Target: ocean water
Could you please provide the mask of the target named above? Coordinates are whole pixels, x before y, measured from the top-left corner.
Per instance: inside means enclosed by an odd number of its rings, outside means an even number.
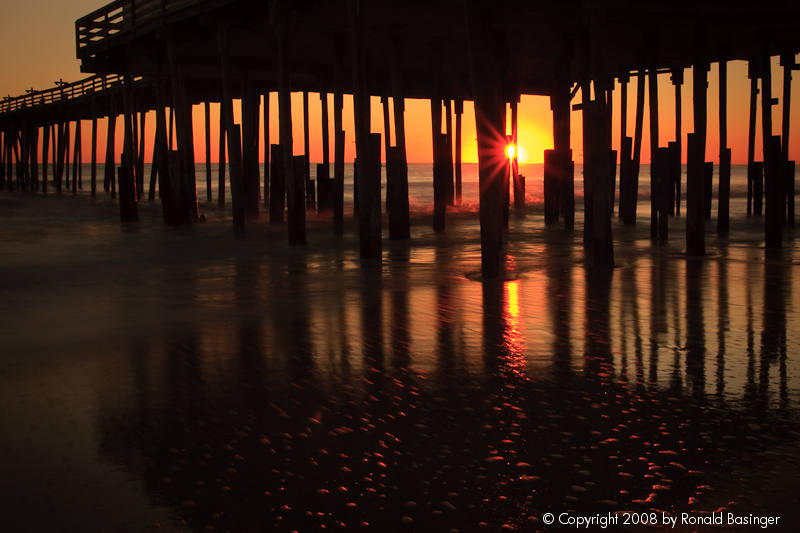
[[[412,213],[421,214],[432,212],[433,206],[432,164],[409,163],[409,200]],[[543,164],[520,164],[520,173],[526,176],[526,204],[535,208],[541,208],[543,204]],[[462,205],[459,211],[470,212],[478,212],[478,166],[474,163],[464,163],[462,170]],[[731,207],[733,216],[745,214],[745,205],[735,200],[746,198],[747,184],[747,165],[732,165],[731,174],[731,196],[733,200]],[[196,180],[198,200],[202,203],[207,199],[206,163],[196,163]],[[351,210],[353,201],[353,164],[346,164],[344,195],[346,210]],[[649,200],[650,166],[644,163],[640,168],[639,185],[639,199]],[[575,174],[576,209],[582,209],[583,186],[582,165],[576,163]],[[216,201],[219,167],[217,163],[210,164],[212,183],[212,197]],[[90,165],[84,163],[81,194],[86,194],[89,190]],[[716,197],[718,189],[718,166],[715,165],[713,179],[713,204],[716,211]],[[144,164],[145,194],[149,191],[150,164]],[[226,202],[230,207],[230,174],[226,167]],[[686,181],[686,169],[685,164],[682,168],[682,194],[685,207]],[[97,170],[99,189],[102,189],[104,165],[98,163]],[[649,215],[649,202],[639,202],[640,213]],[[385,202],[386,178],[384,166],[382,173],[382,198]],[[263,188],[263,162],[260,166],[261,183]],[[312,166],[312,179],[315,175],[314,164]],[[617,195],[619,177],[617,169]]]
[[[81,194],[0,192],[0,531],[517,531],[536,531],[546,512],[590,515],[621,511],[698,514],[711,511],[782,516],[776,531],[795,531],[800,491],[800,313],[800,250],[795,231],[786,231],[781,254],[765,254],[762,219],[743,217],[742,170],[735,167],[732,234],[717,238],[712,220],[707,226],[707,257],[687,258],[683,252],[683,217],[672,217],[668,244],[650,244],[646,202],[640,202],[640,223],[631,228],[613,220],[616,269],[602,273],[584,268],[579,212],[574,234],[543,226],[536,178],[529,178],[531,210],[510,220],[506,261],[509,279],[488,284],[475,281],[480,262],[479,227],[474,213],[475,170],[466,168],[463,215],[453,210],[444,236],[429,228],[430,179],[424,167],[413,165],[410,189],[416,205],[411,242],[385,242],[382,264],[360,262],[354,224],[346,223],[344,237],[333,238],[328,216],[308,217],[308,247],[287,247],[285,227],[249,219],[245,236],[233,237],[229,209],[200,201],[208,221],[179,229],[162,225],[159,203],[141,202],[139,224],[120,225],[117,204],[102,192],[90,198],[86,176]],[[675,532],[698,528],[679,524]],[[522,171],[537,176],[536,165]]]

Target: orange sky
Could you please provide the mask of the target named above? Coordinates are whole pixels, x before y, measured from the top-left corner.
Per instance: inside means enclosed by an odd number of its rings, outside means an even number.
[[[0,71],[6,73],[0,80],[0,95],[17,95],[32,87],[39,89],[50,87],[53,81],[61,78],[70,81],[84,77],[75,58],[74,25],[70,22],[103,4],[97,0],[28,0],[12,13],[0,18]],[[519,108],[519,138],[521,162],[542,162],[543,150],[552,147],[552,120],[547,97],[523,96]],[[735,61],[728,65],[728,137],[734,163],[746,163],[749,92],[746,63]],[[432,153],[431,144],[430,106],[426,100],[406,100],[406,138],[410,162],[430,162]],[[659,75],[659,139],[662,146],[674,139],[674,92],[668,74]],[[713,64],[709,73],[707,160],[718,161],[718,88],[717,65]],[[477,162],[473,107],[469,102],[464,105],[462,158],[466,162]],[[317,93],[309,96],[311,121],[311,161],[321,161],[320,102]],[[793,107],[790,158],[800,160],[800,81],[795,79],[792,89]],[[300,94],[292,94],[295,154],[303,154],[302,104]],[[683,88],[683,138],[692,129],[691,70],[687,68]],[[194,112],[196,161],[205,161],[203,107],[195,105]],[[352,160],[354,153],[352,98],[345,96],[346,160]],[[582,161],[581,112],[572,112],[572,146],[575,160]],[[383,127],[382,107],[378,98],[372,98],[372,131],[382,133]],[[212,103],[212,162],[217,160],[218,122],[218,105]],[[773,58],[772,96],[781,98],[782,74],[777,58]],[[635,102],[635,80],[628,87],[628,133],[633,134]],[[614,95],[613,149],[619,148],[619,90]],[[277,99],[273,92],[271,99],[271,142],[278,142]],[[649,162],[649,119],[645,104],[642,162]],[[146,159],[150,161],[155,125],[154,114],[147,116],[147,142]],[[105,120],[100,120],[98,151],[101,162],[105,151]],[[89,157],[90,127],[88,121],[83,125],[84,161]],[[773,107],[773,133],[780,134],[781,103]],[[121,121],[118,120],[117,155],[122,149]],[[581,101],[580,91],[573,102]],[[762,146],[757,132],[757,147]],[[333,119],[330,123],[332,141]]]

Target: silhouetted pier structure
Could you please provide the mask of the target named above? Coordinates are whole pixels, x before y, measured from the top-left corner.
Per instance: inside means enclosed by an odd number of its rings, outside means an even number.
[[[0,128],[3,134],[0,185],[23,189],[47,189],[47,182],[38,178],[38,136],[43,135],[41,164],[46,171],[51,143],[57,190],[62,190],[62,175],[69,173],[69,121],[88,120],[109,117],[107,147],[114,147],[114,122],[119,115],[124,122],[124,146],[116,179],[114,149],[107,148],[106,190],[118,184],[122,221],[134,221],[144,188],[144,143],[154,143],[154,158],[148,193],[152,201],[157,181],[166,223],[188,223],[198,216],[191,105],[205,104],[206,160],[210,160],[209,102],[221,103],[220,141],[227,143],[234,229],[244,232],[246,217],[259,216],[263,200],[272,222],[281,222],[285,211],[290,245],[306,244],[305,209],[332,210],[335,232],[342,231],[344,166],[343,94],[354,95],[356,162],[356,212],[363,258],[380,258],[382,233],[380,186],[382,150],[386,161],[389,239],[409,238],[408,178],[403,114],[405,97],[431,100],[435,231],[445,231],[447,206],[461,202],[460,149],[460,123],[465,99],[475,103],[479,166],[482,269],[485,278],[497,277],[502,269],[504,229],[508,220],[510,188],[514,187],[515,209],[524,210],[524,177],[505,155],[507,105],[512,108],[512,139],[516,139],[517,105],[521,94],[549,95],[554,119],[554,149],[545,155],[545,221],[574,229],[574,157],[570,145],[570,105],[583,113],[585,245],[590,266],[613,266],[611,223],[618,157],[611,149],[612,92],[617,79],[623,96],[619,117],[624,126],[627,120],[627,83],[636,81],[635,137],[621,127],[618,213],[626,223],[635,223],[646,85],[651,145],[651,239],[667,240],[669,215],[680,214],[683,134],[679,117],[684,68],[692,67],[694,128],[687,136],[686,243],[688,254],[704,254],[704,220],[710,217],[706,154],[708,64],[720,63],[720,172],[718,232],[729,232],[730,150],[727,145],[726,98],[727,60],[747,60],[750,66],[751,90],[748,160],[748,213],[760,214],[765,193],[765,246],[779,249],[783,225],[794,225],[794,163],[789,160],[789,107],[791,75],[800,46],[800,6],[768,0],[742,7],[719,1],[591,2],[387,1],[116,0],[76,21],[76,45],[83,72],[98,74],[84,81],[5,100],[0,105]],[[333,163],[325,127],[324,158],[312,180],[309,156],[307,93],[321,94],[323,123],[328,124],[327,94],[333,93]],[[675,141],[660,147],[657,75],[669,73],[675,88],[677,114]],[[260,110],[260,96],[277,91],[280,137],[273,146],[266,128],[262,187],[258,150],[260,111],[268,125],[269,105]],[[781,136],[775,135],[769,110],[779,100],[771,95],[770,57],[780,56],[783,73]],[[290,93],[304,93],[305,156],[294,156]],[[385,137],[371,131],[370,96],[382,97]],[[755,148],[755,122],[759,80],[761,89],[763,147]],[[145,111],[156,110],[156,138],[145,139]],[[225,164],[220,165],[217,189],[220,202],[225,198]],[[233,122],[233,99],[242,99],[241,125]],[[80,166],[74,164],[72,187],[81,186]],[[206,163],[207,200],[211,200],[212,175]],[[82,150],[79,133],[72,152],[77,162]],[[92,169],[96,162],[96,137],[92,135]],[[173,121],[177,149],[172,151]],[[455,143],[451,126],[455,110]],[[580,90],[581,103],[571,103]]]

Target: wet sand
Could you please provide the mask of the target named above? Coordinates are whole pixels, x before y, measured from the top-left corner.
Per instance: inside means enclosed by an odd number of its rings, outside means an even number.
[[[234,239],[227,215],[204,205],[209,221],[189,228],[163,227],[158,205],[142,204],[140,225],[120,227],[116,205],[102,198],[33,196],[4,192],[0,194],[0,346],[0,478],[2,531],[317,531],[321,529],[391,531],[483,531],[544,529],[543,513],[592,515],[618,511],[692,513],[718,510],[783,517],[774,531],[794,531],[800,514],[800,428],[798,424],[800,324],[797,311],[800,252],[793,234],[787,234],[782,254],[765,257],[760,219],[733,218],[731,237],[719,240],[708,223],[707,259],[683,256],[683,219],[672,219],[668,246],[651,246],[646,218],[633,229],[614,222],[616,270],[586,273],[579,235],[542,227],[540,211],[510,221],[506,282],[479,283],[478,221],[471,214],[450,217],[447,236],[434,235],[426,218],[415,221],[411,243],[385,243],[382,265],[361,263],[351,222],[343,239],[333,239],[329,221],[309,220],[309,247],[289,249],[283,227],[252,221],[244,238]]]

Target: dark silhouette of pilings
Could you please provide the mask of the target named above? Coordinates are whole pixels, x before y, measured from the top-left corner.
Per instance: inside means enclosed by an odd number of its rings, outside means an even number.
[[[792,70],[800,70],[800,66],[794,62],[795,53],[785,53],[780,56],[780,64],[783,69],[782,100],[781,139],[781,160],[783,168],[781,179],[786,199],[786,226],[795,227],[795,163],[789,160],[789,145]]]
[[[694,255],[705,255],[705,246],[703,214],[704,208],[704,170],[707,111],[707,84],[708,62],[699,59],[693,66],[693,95],[694,133],[689,134],[687,144],[687,206],[686,239],[687,253]]]
[[[758,83],[755,64],[752,60],[748,62],[748,77],[750,81],[749,114],[748,141],[747,178],[747,202],[746,213],[749,217],[751,214],[761,216],[761,186],[760,177],[756,177],[755,155],[756,112],[757,108]]]
[[[760,69],[762,104],[762,139],[763,145],[764,179],[766,191],[765,222],[765,247],[770,248],[780,248],[782,244],[782,225],[785,203],[781,183],[782,167],[780,157],[780,137],[773,136],[772,125],[772,107],[776,102],[771,97],[771,71],[769,54],[764,53],[759,65]]]
[[[674,147],[672,147],[671,163],[672,167],[671,174],[674,184],[671,194],[671,200],[670,214],[680,215],[682,190],[682,100],[683,68],[675,68],[671,74],[671,80],[674,86],[675,104],[675,136]]]
[[[648,70],[648,74],[650,134],[650,154],[651,158],[650,173],[650,205],[651,209],[650,232],[650,236],[653,241],[658,240],[659,236],[659,221],[658,196],[660,193],[659,179],[666,179],[659,165],[662,162],[658,156],[659,147],[658,143],[659,139],[658,108],[657,71],[655,67],[651,66]]]
[[[389,238],[393,240],[402,240],[410,238],[410,221],[408,191],[408,170],[406,150],[405,116],[405,103],[401,85],[402,79],[399,74],[395,49],[392,53],[391,64],[391,74],[392,94],[395,129],[395,145],[387,154],[387,172],[391,170],[391,176],[387,176],[387,198],[391,199],[388,206]],[[457,179],[457,194],[460,202],[460,173]],[[460,119],[458,101],[456,107],[457,122]],[[460,130],[457,128],[457,145],[460,145]]]
[[[242,119],[242,145],[243,195],[245,214],[250,217],[255,217],[259,216],[260,177],[258,155],[259,131],[259,94],[250,82],[245,71],[243,78]]]
[[[353,97],[355,121],[356,155],[358,162],[358,190],[357,194],[359,203],[358,218],[360,254],[363,259],[380,260],[382,251],[381,244],[380,158],[381,146],[380,134],[370,134],[370,95],[367,89],[366,50],[364,43],[363,16],[363,7],[354,1],[349,3],[351,27]]]
[[[434,203],[433,230],[438,233],[444,232],[446,220],[447,190],[447,174],[445,161],[447,146],[446,134],[441,134],[442,118],[442,103],[440,97],[430,99],[431,113],[433,158],[433,179]]]
[[[591,191],[591,209],[592,219],[591,224],[586,226],[585,233],[589,238],[587,243],[588,263],[590,268],[606,268],[614,266],[614,259],[611,229],[611,212],[609,179],[610,173],[610,132],[607,126],[609,108],[604,90],[598,90],[596,84],[595,99],[582,103],[584,136],[588,142],[584,145],[584,172],[586,185]]]
[[[206,200],[211,203],[212,200],[212,184],[211,161],[211,136],[210,113],[210,102],[206,101],[204,104],[204,130],[205,150],[206,186]]]
[[[455,205],[460,207],[462,200],[462,157],[461,153],[462,147],[462,126],[463,100],[457,99],[455,102],[455,139],[454,143],[455,147],[454,177],[455,197]]]
[[[503,176],[508,173],[507,159],[503,158],[505,105],[498,82],[497,61],[499,57],[498,36],[489,29],[487,20],[478,5],[468,3],[465,9],[469,62],[475,108],[479,169],[481,256],[481,270],[484,279],[496,278],[501,274],[503,257],[502,238],[503,231],[502,190]]]
[[[717,232],[722,234],[728,233],[730,226],[730,210],[729,206],[730,198],[731,152],[727,145],[727,61],[723,60],[719,62],[719,143],[720,147],[719,160],[719,181],[718,204]]]
[[[637,75],[637,88],[636,103],[635,126],[633,146],[632,167],[632,184],[631,188],[633,195],[628,198],[628,204],[624,210],[625,214],[623,218],[625,224],[634,224],[636,219],[636,212],[638,201],[638,189],[642,139],[645,86],[644,71],[639,71]]]

